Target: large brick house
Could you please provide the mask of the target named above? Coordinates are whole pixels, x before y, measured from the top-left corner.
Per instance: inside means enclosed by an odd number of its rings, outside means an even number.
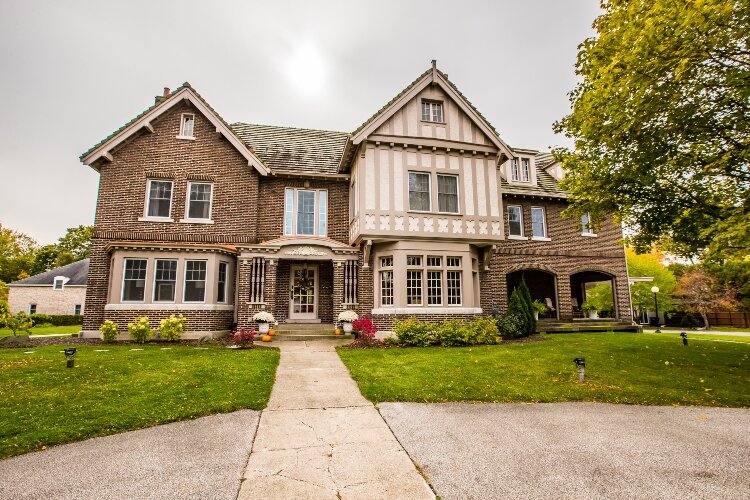
[[[175,311],[186,315],[191,335],[221,334],[236,324],[247,325],[256,311],[270,310],[281,323],[333,323],[340,311],[350,308],[371,316],[383,331],[391,328],[395,318],[416,317],[435,320],[505,311],[510,290],[525,276],[534,297],[551,305],[550,319],[568,320],[578,315],[589,284],[611,282],[614,296],[613,317],[631,320],[631,309],[620,227],[610,220],[594,230],[587,222],[560,217],[568,201],[557,183],[562,173],[549,154],[507,146],[489,122],[434,65],[351,133],[226,122],[188,83],[157,98],[154,104],[80,157],[101,175],[83,329],[92,335],[106,318],[122,325],[143,314],[156,323]]]

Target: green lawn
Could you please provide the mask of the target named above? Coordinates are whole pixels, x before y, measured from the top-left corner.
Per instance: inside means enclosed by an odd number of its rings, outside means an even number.
[[[390,401],[438,402],[452,401],[521,402],[592,401],[602,402],[657,405],[696,405],[750,407],[750,344],[694,341],[684,348],[679,337],[620,333],[597,333],[593,334],[561,334],[544,336],[544,341],[463,348],[404,348],[355,350],[339,348],[338,353],[352,374],[364,396],[373,402]],[[586,382],[579,383],[573,357],[586,357]]]
[[[688,331],[687,335],[689,342],[694,340],[699,341],[729,341],[750,343],[750,336],[746,336],[732,335],[731,333],[723,334],[709,334],[698,332],[692,332]],[[651,333],[646,333],[646,335],[661,336],[680,340],[679,332],[664,332],[659,334]]]
[[[263,349],[234,351],[221,346],[211,346],[207,349],[176,345],[166,350],[161,346],[146,344],[142,351],[130,351],[135,346],[79,346],[75,368],[66,368],[62,345],[28,349],[0,349],[0,457],[15,455],[53,445],[217,413],[227,412],[243,408],[262,409],[267,405],[279,358],[278,350]],[[108,352],[96,352],[95,349],[108,349]]]
[[[742,327],[720,326],[710,326],[709,331],[724,332],[730,333],[735,332],[750,332],[750,328]],[[672,332],[677,332],[686,331],[688,334],[693,333],[697,334],[703,332],[700,330],[693,330],[688,328],[674,327],[663,327],[659,328],[663,331]],[[654,331],[654,327],[650,327],[646,326],[648,327],[644,327],[644,331],[649,332],[649,333]]]
[[[32,327],[27,334],[34,335],[66,334],[77,333],[81,331],[81,325],[73,325],[69,326],[46,326]],[[12,335],[12,331],[6,328],[2,328],[0,331],[0,336],[7,336]],[[27,332],[16,332],[19,334],[24,334]]]

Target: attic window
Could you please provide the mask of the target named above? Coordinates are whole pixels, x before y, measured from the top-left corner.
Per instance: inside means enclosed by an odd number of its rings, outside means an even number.
[[[56,277],[54,278],[53,289],[56,290],[62,290],[64,286],[64,282],[65,278],[63,277]]]
[[[187,139],[194,139],[194,128],[195,118],[193,114],[182,114],[181,117],[180,133],[176,138]]]
[[[524,182],[529,182],[530,180],[530,160],[528,159],[522,159],[521,162],[521,181]]]
[[[440,102],[426,101],[422,101],[422,120],[426,121],[442,123],[443,121],[443,104]]]

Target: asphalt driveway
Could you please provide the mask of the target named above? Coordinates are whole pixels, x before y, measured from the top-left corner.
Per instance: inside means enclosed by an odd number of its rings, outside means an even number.
[[[496,498],[715,498],[750,499],[750,410],[695,407],[655,407],[584,403],[529,404],[483,404],[451,403],[447,404],[381,403],[377,407],[414,462],[422,466],[437,494],[443,499]]]

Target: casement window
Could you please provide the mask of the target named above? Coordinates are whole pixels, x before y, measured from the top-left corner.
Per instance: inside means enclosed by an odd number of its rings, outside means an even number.
[[[439,212],[448,213],[459,213],[458,190],[458,177],[454,175],[445,175],[437,174],[438,192],[438,208]]]
[[[124,267],[122,291],[122,302],[143,302],[145,295],[145,290],[147,263],[147,259],[124,259]]]
[[[53,285],[53,289],[56,290],[63,290],[65,278],[63,277],[55,277],[54,280]]]
[[[327,236],[327,190],[316,190],[285,188],[284,224],[284,235],[308,235]]]
[[[427,256],[427,305],[442,305],[442,258]]]
[[[379,273],[380,279],[380,302],[382,306],[394,306],[394,290],[393,267],[393,257],[380,257],[380,269]]]
[[[444,123],[443,116],[443,104],[440,102],[426,101],[422,101],[422,120],[427,121],[440,123]]]
[[[173,189],[173,182],[164,180],[148,180],[148,194],[146,215],[149,217],[169,218],[171,213],[171,205]]]
[[[225,262],[220,262],[218,269],[218,280],[217,303],[227,303],[227,276],[228,264]]]
[[[462,301],[461,294],[461,278],[462,274],[461,269],[461,257],[447,257],[446,262],[447,267],[446,276],[447,301],[448,305],[461,305]]]
[[[590,213],[586,213],[582,214],[581,219],[582,235],[589,236],[596,236],[596,234],[592,227]]]
[[[82,308],[81,304],[75,304],[73,314],[77,316],[82,314],[81,313]]]
[[[522,211],[521,206],[511,205],[507,205],[507,214],[509,233],[510,236],[516,236],[523,237],[523,228]]]
[[[37,304],[29,304],[28,315],[36,314],[37,310]]]
[[[546,224],[545,209],[542,207],[531,207],[532,236],[532,237],[543,238],[547,238],[547,229]]]
[[[205,302],[206,275],[207,263],[205,260],[186,260],[185,265],[184,302]]]
[[[407,305],[422,305],[422,281],[423,273],[421,256],[407,256]]]
[[[178,138],[194,138],[194,132],[195,116],[192,114],[186,114],[181,115],[180,133]]]
[[[188,187],[187,219],[192,220],[200,220],[207,221],[211,219],[212,197],[212,189],[213,185],[211,183],[189,182]]]
[[[174,302],[175,298],[176,281],[177,277],[177,260],[158,259],[155,261],[153,302]]]
[[[511,181],[516,182],[518,182],[520,178],[520,174],[519,169],[518,160],[515,159],[511,159],[509,169],[510,167],[510,173]]]
[[[430,174],[421,172],[409,172],[409,209],[412,211],[429,212],[431,210],[430,183]]]
[[[522,159],[521,162],[521,179],[519,179],[523,182],[530,182],[530,160],[528,159]]]

